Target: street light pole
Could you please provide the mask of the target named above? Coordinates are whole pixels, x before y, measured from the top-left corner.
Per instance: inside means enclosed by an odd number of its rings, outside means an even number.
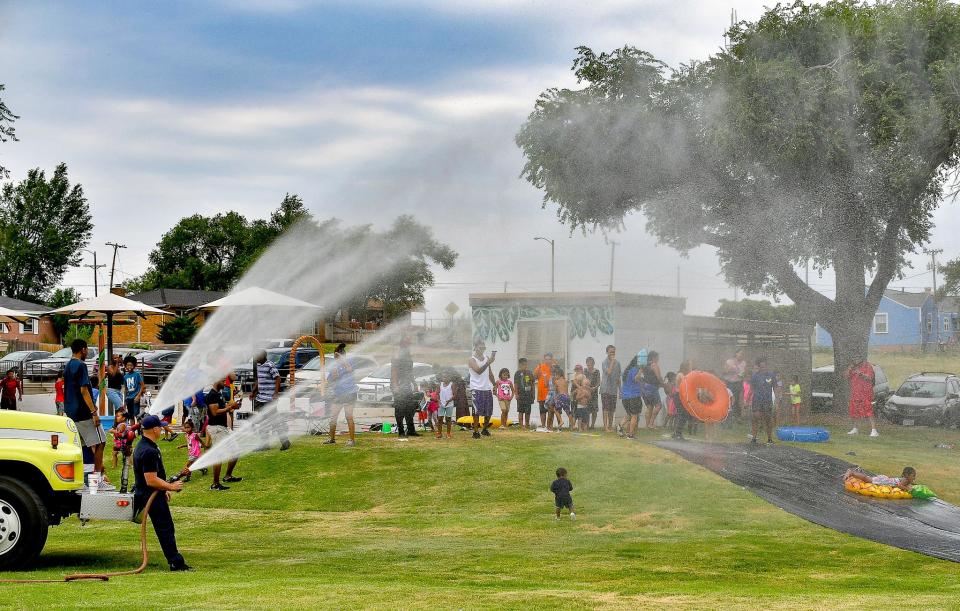
[[[555,240],[542,237],[535,237],[534,240],[541,240],[545,241],[549,243],[551,247],[551,292],[555,292]]]

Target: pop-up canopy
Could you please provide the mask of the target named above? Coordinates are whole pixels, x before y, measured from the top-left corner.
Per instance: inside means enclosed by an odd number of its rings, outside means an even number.
[[[253,286],[233,292],[222,298],[201,306],[195,309],[214,309],[224,307],[254,307],[259,306],[305,308],[319,308],[319,306],[285,295],[259,287]]]
[[[47,313],[48,315],[58,314],[75,316],[79,318],[99,317],[104,316],[106,321],[108,363],[113,356],[112,335],[113,320],[115,316],[139,316],[144,318],[148,315],[173,315],[172,313],[112,293],[108,293],[53,310]]]
[[[36,317],[23,312],[3,307],[0,307],[0,323],[14,323],[25,322],[30,319]]]

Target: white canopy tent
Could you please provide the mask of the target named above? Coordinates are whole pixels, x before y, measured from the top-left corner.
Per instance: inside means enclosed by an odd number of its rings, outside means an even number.
[[[285,295],[259,287],[253,286],[233,292],[222,298],[199,307],[195,309],[215,309],[223,307],[248,307],[265,306],[276,307],[309,308],[319,309],[319,306]]]
[[[79,318],[91,317],[95,318],[104,317],[106,321],[106,326],[108,363],[113,355],[113,336],[112,331],[113,321],[116,316],[138,316],[144,318],[148,315],[174,315],[174,314],[134,300],[111,293],[107,293],[102,295],[53,310],[47,314],[51,315],[56,314],[75,316]]]
[[[23,312],[3,307],[0,307],[0,323],[21,323],[37,317]]]

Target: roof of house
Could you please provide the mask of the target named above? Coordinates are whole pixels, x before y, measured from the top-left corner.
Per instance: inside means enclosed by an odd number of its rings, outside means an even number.
[[[226,292],[199,290],[161,288],[133,295],[129,295],[128,298],[137,301],[156,307],[167,308],[194,308],[212,302],[225,296]]]
[[[938,302],[938,308],[941,313],[960,313],[960,297],[947,297]]]
[[[44,305],[16,299],[4,296],[0,296],[0,306],[30,314],[49,312],[52,308]]]
[[[932,297],[930,293],[924,292],[917,293],[915,292],[908,292],[892,289],[888,289],[884,292],[884,296],[897,303],[909,308],[919,308],[923,306],[926,301]]]

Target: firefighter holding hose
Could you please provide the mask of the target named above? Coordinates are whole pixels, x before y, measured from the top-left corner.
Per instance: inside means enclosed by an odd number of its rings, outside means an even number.
[[[193,570],[185,562],[177,547],[174,525],[168,502],[172,492],[180,491],[184,485],[181,481],[167,482],[161,454],[157,444],[162,432],[161,420],[153,415],[149,415],[142,420],[141,425],[142,436],[133,453],[133,463],[135,480],[134,499],[135,513],[140,513],[145,507],[153,494],[153,500],[148,510],[149,517],[171,571],[186,571]]]

